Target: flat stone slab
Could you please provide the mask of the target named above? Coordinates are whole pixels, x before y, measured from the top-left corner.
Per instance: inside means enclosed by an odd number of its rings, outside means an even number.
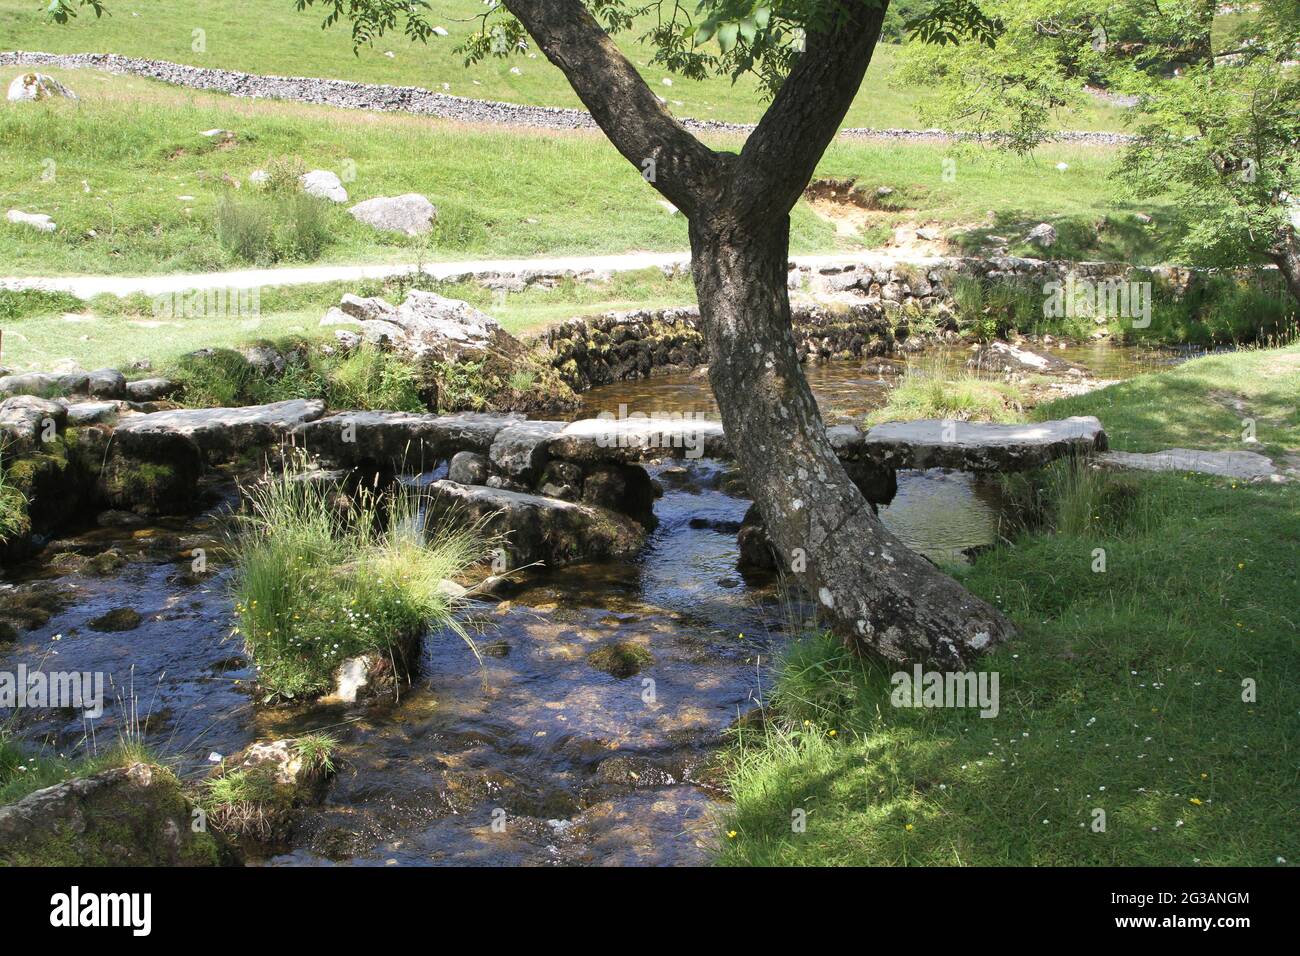
[[[1061,420],[1015,425],[948,421],[933,419],[884,423],[873,428],[866,434],[861,447],[861,456],[879,465],[899,469],[919,469],[940,467],[979,472],[1027,470],[1043,466],[1058,458],[1104,451],[1107,447],[1106,435],[1098,419],[1091,416],[1077,416]]]
[[[1220,476],[1248,481],[1271,479],[1280,480],[1284,478],[1269,458],[1254,452],[1238,451],[1211,451],[1175,448],[1151,453],[1138,453],[1114,451],[1098,456],[1098,461],[1107,466],[1146,471],[1181,471]]]
[[[298,426],[318,418],[324,413],[325,403],[319,399],[295,399],[265,405],[231,408],[189,409],[154,412],[123,419],[114,431],[113,441],[129,450],[147,449],[152,444],[163,446],[178,439],[188,441],[206,454],[233,454],[246,448],[273,444],[288,436]]]
[[[446,416],[384,411],[357,411],[342,413],[304,423],[293,432],[308,451],[342,465],[357,465],[365,462],[406,471],[423,471],[463,450],[487,454],[499,432],[523,419],[515,414],[464,413]]]
[[[428,485],[436,517],[467,520],[478,524],[486,535],[502,537],[504,548],[512,564],[519,568],[539,561],[550,568],[585,561],[630,558],[637,554],[645,540],[646,528],[634,519],[607,509],[538,495],[441,480]]]
[[[549,445],[550,457],[583,463],[600,462],[623,463],[663,457],[690,458],[731,458],[731,452],[721,423],[716,421],[670,418],[587,419],[569,423]]]

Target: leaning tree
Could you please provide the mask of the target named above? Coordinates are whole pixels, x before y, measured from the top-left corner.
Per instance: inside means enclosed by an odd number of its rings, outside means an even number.
[[[1013,633],[1009,620],[885,530],[835,453],[802,370],[792,330],[788,288],[789,216],[858,92],[882,29],[889,0],[704,0],[691,12],[675,0],[492,0],[481,15],[480,30],[464,45],[467,61],[525,50],[531,40],[564,75],[612,145],[688,219],[694,283],[710,357],[709,376],[729,442],[781,561],[817,602],[824,617],[852,646],[898,661],[925,661],[954,668]],[[756,74],[771,99],[765,113],[738,152],[711,148],[695,137],[654,93],[611,36],[638,28],[654,48],[656,62],[687,76]],[[425,0],[294,0],[298,8],[326,8],[325,27],[348,21],[357,46],[396,28],[421,41],[432,33]],[[971,0],[936,0],[912,28],[928,40],[991,39],[991,26]],[[62,9],[78,0],[54,0]]]

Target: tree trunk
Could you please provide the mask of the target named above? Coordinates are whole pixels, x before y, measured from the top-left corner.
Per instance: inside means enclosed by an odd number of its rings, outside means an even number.
[[[1300,238],[1294,228],[1286,227],[1280,233],[1276,242],[1270,252],[1270,257],[1277,266],[1288,290],[1297,304],[1300,305]]]
[[[728,439],[783,566],[815,596],[826,619],[856,649],[869,649],[893,661],[924,662],[950,669],[962,668],[978,653],[1012,634],[1007,618],[912,551],[883,527],[835,454],[797,356],[787,289],[789,217],[782,217],[762,236],[727,224],[729,216],[702,214],[691,218],[692,269],[710,355],[710,378]]]

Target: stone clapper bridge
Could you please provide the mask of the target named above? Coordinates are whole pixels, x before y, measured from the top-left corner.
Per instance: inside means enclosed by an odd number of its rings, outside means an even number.
[[[582,561],[630,558],[637,553],[655,524],[654,501],[661,492],[643,463],[668,458],[732,458],[720,422],[677,418],[595,418],[569,422],[528,420],[520,416],[477,413],[442,415],[379,411],[346,411],[328,415],[320,400],[292,400],[254,407],[162,411],[123,418],[112,434],[105,467],[128,469],[143,464],[169,464],[177,487],[153,490],[157,503],[195,501],[195,484],[206,466],[286,444],[302,448],[320,464],[304,478],[341,483],[351,474],[432,475],[428,488],[435,516],[451,513],[479,523],[484,533],[501,540],[510,564],[556,567]],[[896,493],[898,469],[944,468],[980,472],[1028,470],[1062,457],[1086,456],[1107,450],[1106,434],[1094,416],[1022,425],[999,425],[936,420],[885,423],[865,432],[853,425],[831,426],[829,436],[850,475],[872,505],[887,504]],[[753,507],[739,531],[744,553],[747,534],[764,536]]]

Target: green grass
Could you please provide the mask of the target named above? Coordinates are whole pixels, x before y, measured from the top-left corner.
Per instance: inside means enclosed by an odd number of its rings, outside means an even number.
[[[27,533],[30,529],[30,522],[27,497],[22,490],[11,482],[5,470],[2,457],[0,457],[0,545]]]
[[[733,804],[724,823],[718,859],[727,864],[974,865],[1273,865],[1300,852],[1294,819],[1300,703],[1293,596],[1300,587],[1295,556],[1300,540],[1300,496],[1293,485],[1250,485],[1183,474],[1140,474],[1079,477],[1044,485],[1049,521],[959,572],[966,586],[1006,611],[1019,627],[1019,637],[976,665],[999,674],[999,714],[984,720],[973,710],[892,707],[891,667],[852,658],[833,640],[821,637],[793,647],[780,669],[763,726],[743,733],[731,759]],[[1294,398],[1300,385],[1300,347],[1208,357],[1087,396],[1040,407],[1038,416],[1099,413],[1117,447],[1232,446],[1216,390],[1227,386],[1264,414],[1289,400],[1288,412],[1272,425],[1270,442],[1298,447]],[[806,832],[793,832],[794,811],[806,813]],[[1256,701],[1242,700],[1246,679],[1259,688]],[[1095,573],[1096,548],[1105,549],[1106,572]],[[1093,832],[1098,809],[1106,812],[1105,832]]]
[[[422,87],[470,97],[538,105],[581,107],[562,74],[540,55],[490,59],[467,69],[453,49],[474,31],[483,8],[477,0],[443,0],[434,7],[432,24],[444,26],[450,36],[419,44],[392,33],[354,55],[346,24],[323,32],[320,27],[326,8],[297,13],[291,0],[210,0],[201,4],[184,0],[125,0],[108,4],[113,16],[97,20],[88,12],[62,28],[45,22],[40,5],[26,0],[0,0],[0,32],[4,48],[64,52],[107,52],[265,74],[308,76]],[[726,76],[696,83],[649,64],[651,48],[636,41],[644,27],[619,35],[618,42],[677,116],[755,123],[766,106],[751,79],[732,83]],[[879,46],[867,78],[846,120],[847,126],[914,127],[920,124],[917,104],[924,92],[891,82],[897,48]],[[1063,129],[1118,129],[1122,121],[1120,111],[1101,104],[1059,117]],[[195,29],[205,30],[203,53],[193,50]],[[671,88],[661,84],[664,77],[673,79]]]
[[[917,364],[909,363],[903,377],[889,395],[889,400],[886,405],[870,413],[867,423],[875,425],[882,422],[927,419],[1012,423],[1022,420],[1025,396],[1016,384],[955,370],[939,362]]]
[[[324,206],[311,232],[329,236],[314,260],[323,264],[686,250],[686,220],[660,207],[658,194],[597,134],[488,130],[406,115],[369,113],[238,99],[169,88],[136,78],[64,72],[59,75],[77,84],[82,100],[0,105],[0,189],[9,207],[51,214],[59,228],[49,235],[12,224],[0,225],[0,257],[9,275],[169,273],[246,267],[249,260],[285,259],[256,235],[237,243],[228,222],[226,246],[219,241],[219,211],[256,203],[248,174],[285,157],[355,178],[346,183],[352,201],[416,191],[427,195],[440,210],[434,230],[423,238],[381,234],[353,220],[341,205]],[[829,149],[817,175],[855,177],[869,186],[890,185],[898,191],[898,205],[857,236],[837,236],[834,225],[801,201],[792,215],[792,250],[797,253],[849,251],[871,246],[896,223],[924,221],[978,229],[992,216],[1023,230],[1044,219],[1087,232],[1095,221],[1131,213],[1115,199],[1108,178],[1115,165],[1114,150],[1050,147],[1034,160],[1011,159],[990,150],[959,150],[956,180],[945,182],[942,162],[953,150],[941,144],[838,142]],[[1111,252],[1131,251],[1133,261],[1158,261],[1164,248],[1159,231]],[[214,127],[232,131],[233,139],[198,135]],[[736,138],[712,138],[718,148],[736,148]],[[1057,160],[1071,164],[1066,174],[1053,168]]]
[[[394,654],[404,641],[428,628],[445,629],[469,639],[456,620],[457,601],[439,586],[482,556],[482,544],[470,530],[423,529],[420,494],[404,486],[381,499],[359,492],[353,513],[344,518],[336,508],[334,491],[318,482],[297,480],[293,468],[248,488],[248,504],[237,545],[234,592],[238,629],[258,670],[259,687],[267,699],[311,697],[329,690],[332,674],[343,661],[367,652]]]
[[[159,764],[158,756],[137,740],[119,740],[102,752],[96,754],[73,756],[37,751],[21,746],[0,725],[0,806],[15,802],[38,790],[74,779],[83,778],[105,770],[141,762]]]

